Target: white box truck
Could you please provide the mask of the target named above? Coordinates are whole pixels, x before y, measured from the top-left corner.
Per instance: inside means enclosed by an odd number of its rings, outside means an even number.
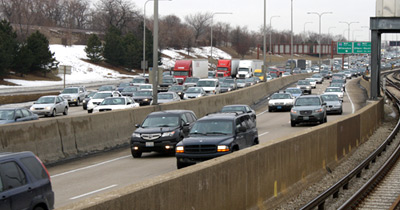
[[[263,64],[263,61],[259,60],[240,60],[239,64],[238,73],[236,74],[236,78],[248,78],[252,77],[255,69],[261,69]]]

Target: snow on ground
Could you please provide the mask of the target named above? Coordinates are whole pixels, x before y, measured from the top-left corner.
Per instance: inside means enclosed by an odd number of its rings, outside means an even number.
[[[50,45],[50,50],[55,53],[55,59],[61,63],[58,65],[68,65],[72,66],[71,75],[66,75],[66,83],[69,85],[87,83],[117,80],[122,78],[133,77],[132,75],[119,74],[119,72],[95,65],[86,62],[80,59],[87,59],[86,54],[84,50],[85,46],[81,45],[66,46],[60,45]],[[184,59],[183,54],[187,54],[187,49],[179,50],[171,49],[161,50],[161,53],[167,56],[161,58],[163,64],[160,68],[169,69],[175,65],[175,60]],[[61,78],[61,81],[29,81],[17,79],[5,79],[6,81],[14,83],[22,87],[39,87],[48,86],[63,85],[63,74],[56,75]],[[211,55],[210,47],[203,47],[199,48],[192,48],[189,55],[195,59],[200,58],[204,59]],[[231,56],[218,48],[213,47],[213,59],[231,59]],[[0,85],[0,91],[11,88],[16,88],[16,86],[10,86]]]

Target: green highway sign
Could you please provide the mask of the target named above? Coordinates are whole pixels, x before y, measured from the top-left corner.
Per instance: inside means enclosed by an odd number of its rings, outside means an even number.
[[[371,42],[337,42],[337,54],[370,54],[371,52]]]
[[[340,54],[352,54],[353,44],[352,42],[337,42],[337,53]]]
[[[371,52],[371,42],[354,42],[353,47],[353,53],[356,54],[370,54]]]

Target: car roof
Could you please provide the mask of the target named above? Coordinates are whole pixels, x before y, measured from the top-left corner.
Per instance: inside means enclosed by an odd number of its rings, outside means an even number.
[[[178,114],[176,115],[186,113],[193,113],[194,115],[194,112],[190,110],[165,110],[163,111],[159,111],[150,113],[148,116],[153,115],[151,116],[156,115],[162,115],[169,114],[167,115],[174,114]]]
[[[297,98],[320,98],[320,96],[318,95],[302,95]]]
[[[204,120],[215,120],[219,119],[228,120],[232,120],[238,117],[239,116],[248,115],[247,113],[243,113],[239,111],[237,112],[224,112],[212,113],[205,116],[200,119],[199,120],[199,121]]]
[[[248,107],[248,105],[244,104],[236,104],[232,105],[226,105],[223,107],[233,107],[244,106]]]
[[[34,156],[34,154],[32,152],[28,151],[24,151],[22,152],[0,152],[0,159],[13,157],[22,156]]]

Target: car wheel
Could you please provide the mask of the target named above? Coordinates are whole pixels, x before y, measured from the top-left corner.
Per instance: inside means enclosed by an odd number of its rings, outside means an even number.
[[[74,104],[77,106],[81,105],[80,104],[80,99],[78,98],[76,103]]]
[[[68,108],[66,106],[63,113],[63,115],[68,115]]]
[[[131,155],[132,153],[133,158],[141,158],[142,154],[142,152],[133,150],[131,150]]]
[[[93,112],[93,108],[92,110],[88,110],[88,113],[92,113]]]
[[[271,107],[268,107],[268,112],[272,112],[273,111]]]
[[[342,108],[339,113],[341,115],[343,112]]]
[[[54,108],[51,115],[51,117],[55,117],[56,115],[56,110]]]
[[[327,121],[327,117],[325,115],[324,122],[325,124]]]
[[[33,209],[34,210],[45,210],[43,207],[39,206],[38,206]]]
[[[180,169],[188,166],[188,165],[184,163],[179,161],[178,159],[177,161],[177,169]]]
[[[291,121],[291,127],[295,127],[296,125],[297,124],[293,121]]]

